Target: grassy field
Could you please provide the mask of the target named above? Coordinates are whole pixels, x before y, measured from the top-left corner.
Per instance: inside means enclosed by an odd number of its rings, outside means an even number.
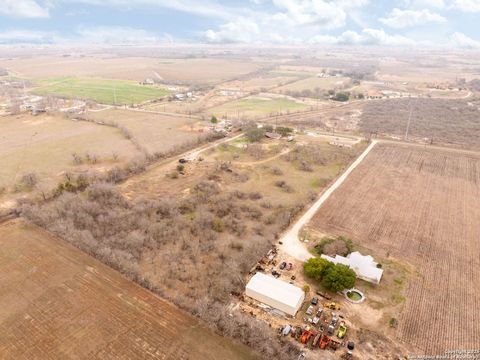
[[[83,172],[89,169],[96,169],[100,170],[129,160],[139,154],[130,141],[124,138],[119,130],[111,127],[101,126],[91,123],[68,120],[60,116],[47,114],[35,117],[25,114],[18,116],[9,116],[0,118],[0,177],[0,186],[6,186],[8,192],[23,174],[33,172],[37,174],[41,184],[50,185],[55,184],[65,171]],[[74,165],[72,156],[73,152],[83,156],[87,154],[96,155],[98,159],[97,164]],[[115,152],[118,156],[117,160],[112,160]]]
[[[149,152],[163,152],[171,149],[175,146],[195,139],[201,134],[198,122],[198,119],[194,119],[183,116],[171,116],[144,112],[124,110],[106,110],[104,111],[88,114],[89,118],[106,122],[115,123],[129,130],[133,138],[144,148]]]
[[[41,80],[36,82],[37,87],[32,92],[42,95],[49,94],[73,98],[89,99],[104,104],[134,104],[162,97],[169,94],[169,91],[163,88],[141,85],[132,81],[95,78],[60,77],[51,79]]]
[[[63,241],[35,227],[12,221],[0,225],[0,289],[0,357],[5,360],[38,359],[189,359],[212,360],[219,359],[252,360],[257,358],[248,348],[216,335],[196,319],[141,287],[128,280],[117,272]]]
[[[394,300],[405,304],[399,313],[392,313],[376,326],[386,326],[391,317],[397,318],[400,324],[394,333],[395,337],[410,345],[412,353],[429,354],[445,354],[445,350],[476,348],[480,335],[480,314],[471,310],[479,307],[480,289],[476,280],[480,277],[480,263],[477,255],[480,251],[478,236],[480,229],[478,199],[480,192],[480,156],[469,155],[451,151],[438,151],[404,146],[378,145],[322,207],[311,222],[311,226],[324,233],[348,236],[361,247],[378,258],[397,259],[410,265],[415,270],[403,294]],[[380,292],[384,286],[383,280],[378,287]],[[371,304],[367,298],[366,306]]]
[[[322,78],[314,76],[309,78],[300,80],[284,86],[279,87],[274,90],[276,92],[296,91],[309,90],[313,91],[318,88],[322,91],[325,91],[337,89],[341,89],[344,85],[348,84],[350,79],[346,77],[334,77]]]
[[[213,108],[209,109],[208,113],[218,117],[237,118],[237,117],[252,118],[291,111],[306,109],[308,105],[285,98],[252,97],[250,98],[235,100]]]

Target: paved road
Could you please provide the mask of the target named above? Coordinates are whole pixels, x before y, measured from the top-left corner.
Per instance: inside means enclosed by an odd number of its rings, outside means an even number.
[[[309,222],[318,210],[330,196],[347,178],[350,174],[365,158],[378,142],[377,140],[373,140],[371,144],[367,148],[356,160],[320,197],[286,233],[281,238],[282,245],[279,245],[281,249],[291,256],[301,261],[305,261],[312,257],[306,248],[304,244],[299,241],[299,232],[304,225]]]

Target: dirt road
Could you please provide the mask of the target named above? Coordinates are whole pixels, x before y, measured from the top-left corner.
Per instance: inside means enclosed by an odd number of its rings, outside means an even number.
[[[281,237],[280,242],[282,242],[281,249],[291,256],[301,261],[305,261],[312,257],[312,256],[303,244],[299,240],[299,232],[304,225],[308,223],[322,205],[330,196],[347,178],[350,174],[365,158],[374,147],[378,141],[374,140],[360,156],[356,160],[320,197],[286,233]]]

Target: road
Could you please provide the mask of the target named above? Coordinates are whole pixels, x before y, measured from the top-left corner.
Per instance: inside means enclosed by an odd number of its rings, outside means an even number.
[[[304,244],[299,241],[299,233],[303,226],[308,223],[319,209],[336,189],[341,186],[350,174],[366,157],[373,148],[374,148],[378,141],[374,139],[371,144],[367,148],[350,166],[320,197],[303,215],[280,239],[281,244],[280,248],[289,255],[301,261],[305,261],[312,257],[310,253],[306,248]]]

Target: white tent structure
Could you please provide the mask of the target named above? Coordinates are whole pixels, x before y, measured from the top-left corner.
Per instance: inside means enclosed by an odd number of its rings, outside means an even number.
[[[338,255],[331,257],[327,255],[321,255],[321,257],[333,263],[338,264],[342,264],[348,266],[356,273],[357,277],[366,281],[371,282],[377,284],[379,283],[383,274],[383,269],[377,268],[377,264],[374,260],[373,257],[369,255],[365,256],[358,252],[353,252],[345,257]]]
[[[258,301],[281,311],[289,315],[295,316],[295,315],[302,305],[305,297],[305,294],[303,290],[295,286],[283,281],[259,272],[258,271],[250,280],[246,286],[246,295]]]

